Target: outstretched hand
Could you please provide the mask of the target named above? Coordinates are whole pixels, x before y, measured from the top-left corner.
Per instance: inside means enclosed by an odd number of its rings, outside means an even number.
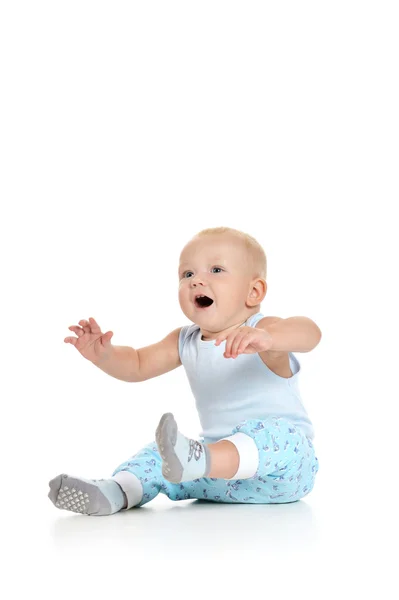
[[[82,327],[74,326],[70,326],[69,329],[75,333],[78,337],[66,337],[63,342],[73,344],[77,350],[88,360],[95,362],[101,359],[107,358],[112,351],[113,347],[110,341],[113,335],[112,330],[102,334],[101,329],[93,317],[88,320],[80,320],[78,324]]]
[[[220,344],[223,340],[226,340],[226,346],[224,354],[225,358],[235,358],[240,354],[250,354],[265,351],[270,349],[272,345],[272,337],[265,329],[244,326],[233,331],[217,337],[215,343],[216,346]]]

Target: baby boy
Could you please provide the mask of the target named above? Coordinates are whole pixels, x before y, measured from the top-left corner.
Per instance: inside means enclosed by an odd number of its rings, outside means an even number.
[[[81,355],[109,375],[124,381],[139,382],[161,375],[183,365],[195,399],[202,430],[199,440],[189,439],[180,432],[172,413],[163,414],[155,433],[155,440],[117,467],[110,478],[95,480],[61,474],[50,481],[49,497],[57,508],[88,515],[102,516],[144,505],[162,492],[172,500],[203,499],[215,502],[242,503],[286,503],[298,501],[313,489],[318,463],[313,446],[314,430],[300,396],[298,384],[300,364],[292,352],[308,352],[317,346],[321,338],[320,328],[308,317],[281,318],[261,315],[260,306],[266,294],[266,257],[263,249],[252,236],[231,228],[219,227],[200,231],[181,251],[179,269],[179,302],[183,312],[193,324],[177,328],[158,343],[138,349],[111,345],[112,331],[103,333],[94,318],[79,321],[79,326],[68,327],[78,336],[65,338],[65,342],[74,345]]]

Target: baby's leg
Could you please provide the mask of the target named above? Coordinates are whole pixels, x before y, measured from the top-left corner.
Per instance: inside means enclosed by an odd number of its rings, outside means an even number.
[[[252,437],[236,431],[234,435],[212,444],[207,444],[186,437],[178,430],[176,422],[171,413],[165,413],[161,419],[156,432],[156,441],[163,460],[162,471],[164,478],[171,482],[178,483],[203,478],[235,479],[252,477],[256,472],[259,464],[259,455],[257,447]]]
[[[162,475],[162,462],[155,442],[151,442],[137,453],[117,467],[113,473],[112,477],[120,484],[127,497],[127,504],[126,509],[130,509],[134,506],[142,506],[156,497],[160,492],[169,495],[169,489],[173,486],[169,482],[165,481]],[[136,480],[140,485],[140,497],[138,498],[136,492]]]
[[[57,476],[49,482],[50,490],[48,496],[57,508],[71,511],[77,513],[98,516],[110,515],[121,510],[130,508],[144,503],[143,493],[145,485],[152,485],[148,478],[155,480],[162,478],[160,457],[151,456],[156,443],[152,443],[118,467],[110,478],[96,480],[62,474]],[[146,501],[152,498],[146,493]]]
[[[249,501],[256,503],[288,503],[295,502],[310,493],[314,486],[315,477],[319,469],[319,465],[312,442],[305,434],[299,425],[286,418],[274,416],[263,420],[245,420],[234,429],[232,439],[238,432],[253,439],[258,449],[259,457],[259,465],[255,476],[247,482],[252,484]]]
[[[48,496],[55,506],[58,508],[81,514],[100,516],[109,515],[117,512],[127,505],[127,498],[120,484],[115,479],[103,479],[97,480],[78,477],[65,474],[58,475],[49,482],[50,489]]]
[[[167,495],[172,500],[181,500],[190,498],[183,488],[164,479],[162,475],[162,461],[154,441],[117,467],[110,478],[97,480],[74,477],[64,474],[59,475],[50,481],[50,491],[48,496],[57,508],[71,511],[77,513],[98,516],[110,515],[121,510],[142,506],[150,501],[160,493]]]
[[[180,483],[181,493],[190,498],[202,498],[219,502],[274,503],[284,503],[297,501],[313,489],[314,479],[318,469],[318,462],[311,441],[288,419],[273,417],[263,420],[245,420],[232,431],[232,435],[215,443],[207,444],[187,438],[178,431],[173,415],[169,413],[162,417],[157,430],[157,441],[163,460],[162,472],[165,478]]]

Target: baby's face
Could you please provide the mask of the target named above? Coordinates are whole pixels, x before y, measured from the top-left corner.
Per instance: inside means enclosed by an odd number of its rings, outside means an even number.
[[[246,301],[250,288],[251,277],[248,255],[242,243],[238,240],[226,235],[220,236],[213,235],[193,239],[185,246],[180,256],[179,273],[179,302],[184,314],[193,322],[206,330],[219,331],[241,319],[245,319],[251,310],[251,306],[246,306]],[[212,304],[204,308],[197,304],[195,297],[200,294],[208,297],[213,300]]]

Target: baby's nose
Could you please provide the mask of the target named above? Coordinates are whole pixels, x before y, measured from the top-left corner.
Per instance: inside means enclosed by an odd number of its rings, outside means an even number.
[[[190,278],[191,285],[198,285],[200,281],[202,281],[199,275],[194,275],[194,276]]]

